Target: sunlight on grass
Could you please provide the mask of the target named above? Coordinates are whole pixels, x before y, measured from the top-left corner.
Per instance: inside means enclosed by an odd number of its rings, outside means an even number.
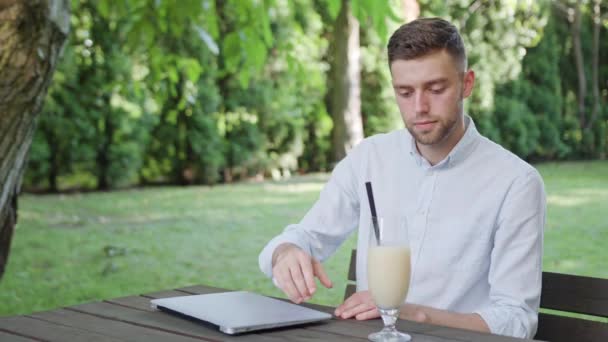
[[[264,186],[264,190],[273,192],[278,193],[298,193],[318,191],[322,190],[322,184],[316,183],[302,183],[298,184],[287,184],[289,185],[281,184],[269,184]]]
[[[0,283],[0,315],[11,315],[43,310],[85,302],[199,284],[252,291],[275,296],[283,296],[259,270],[258,255],[263,246],[287,225],[299,221],[318,197],[328,175],[315,173],[285,181],[223,185],[211,187],[159,187],[99,193],[36,196],[27,194],[20,197],[19,219],[6,272]],[[608,210],[608,162],[552,163],[538,165],[543,176],[548,196],[547,228],[545,232],[544,261],[545,270],[608,278],[607,260],[608,226],[605,215]],[[332,289],[319,288],[312,302],[335,306],[341,302],[345,288],[350,250],[355,246],[356,236],[351,236],[332,258],[325,263],[326,270],[334,285]]]
[[[575,196],[566,196],[554,195],[552,196],[547,196],[548,205],[554,205],[564,207],[573,207],[583,205],[591,201],[593,199],[580,196],[579,197]]]
[[[608,189],[588,188],[577,188],[579,189],[574,189],[563,194],[555,194],[547,196],[547,201],[549,205],[553,205],[565,207],[571,207],[582,206],[588,203],[608,198]]]

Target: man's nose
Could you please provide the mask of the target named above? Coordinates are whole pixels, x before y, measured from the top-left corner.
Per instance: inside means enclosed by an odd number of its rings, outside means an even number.
[[[420,114],[424,114],[429,112],[429,103],[428,98],[424,92],[418,92],[415,97],[415,112]]]

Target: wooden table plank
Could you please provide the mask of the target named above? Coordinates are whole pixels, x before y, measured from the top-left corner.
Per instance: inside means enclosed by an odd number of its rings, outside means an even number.
[[[77,328],[55,324],[30,317],[22,316],[0,318],[0,330],[16,332],[19,335],[36,339],[40,341],[57,341],[66,342],[64,341],[85,342],[89,341],[96,342],[115,342],[126,341],[123,339],[117,339],[101,334],[91,332]]]
[[[333,320],[325,324],[306,327],[306,329],[319,331],[338,335],[349,336],[352,338],[360,338],[366,340],[368,335],[373,332],[381,330],[383,325],[380,319],[364,321],[358,321],[353,319],[345,320],[334,318]],[[397,328],[406,331],[418,340],[431,341],[468,341],[467,339],[451,338],[446,338],[429,334],[431,332],[439,328],[437,326],[400,321]],[[161,294],[174,295],[180,295],[179,293],[203,294],[208,293],[222,292],[227,290],[215,288],[210,289],[205,286],[192,286],[177,289],[172,294],[161,291]],[[306,303],[302,305],[313,309],[329,313],[333,315],[335,308],[311,303]]]
[[[398,320],[397,325],[398,330],[406,332],[411,335],[417,340],[421,339],[432,341],[456,341],[479,342],[483,341],[500,342],[520,342],[526,340],[510,337],[477,332],[467,330],[450,328],[434,325],[417,323],[404,320]],[[380,319],[364,321],[334,319],[328,324],[319,325],[308,329],[315,329],[336,334],[343,334],[360,337],[366,337],[370,332],[379,331],[382,327],[382,323]],[[176,289],[177,293],[182,292],[194,294],[202,294],[229,291],[212,287],[199,285],[180,288]],[[333,314],[334,308],[315,304],[309,304],[307,303],[302,305],[318,310]]]
[[[112,299],[101,302],[81,304],[66,308],[22,316],[0,318],[0,341],[7,335],[18,341],[126,341],[163,341],[167,340],[184,341],[271,341],[284,340],[307,341],[313,340],[340,341],[366,340],[369,333],[381,330],[382,324],[380,319],[367,321],[345,320],[335,318],[327,322],[294,327],[289,327],[234,336],[221,333],[216,326],[196,320],[177,316],[151,308],[149,299],[198,294],[224,292],[230,290],[204,286],[192,286],[174,290],[154,292],[138,296],[132,296]],[[485,334],[399,320],[397,329],[410,333],[416,342],[479,341],[514,342],[523,340],[489,334]],[[302,304],[308,307],[333,314],[334,308],[315,304]]]
[[[13,342],[31,342],[42,341],[38,339],[29,338],[18,335],[16,335],[12,333],[6,332],[2,329],[0,329],[0,341]]]
[[[92,332],[120,339],[124,339],[129,341],[154,342],[163,342],[169,340],[177,342],[200,342],[200,339],[173,333],[116,320],[101,318],[97,316],[82,313],[66,309],[57,310],[38,313],[31,315],[31,317],[48,322],[81,329]]]
[[[381,319],[365,321],[357,321],[353,319],[345,320],[335,318],[330,322],[325,324],[306,327],[305,329],[318,331],[333,334],[366,340],[368,335],[373,332],[381,330],[382,326]],[[398,328],[407,332],[418,340],[427,341],[471,341],[471,339],[447,338],[439,336],[430,335],[429,333],[439,328],[437,326],[400,321]],[[177,289],[173,292],[160,292],[159,294],[170,296],[178,296],[182,293],[201,294],[223,292],[228,290],[216,288],[210,288],[206,286],[191,286]],[[306,303],[301,305],[314,309],[332,314],[336,308],[316,304]]]
[[[345,320],[335,319],[336,323],[332,321],[333,324],[325,324],[306,327],[306,329],[335,334],[339,336],[346,332],[349,338],[361,338],[367,340],[366,336],[375,331],[379,331],[382,327],[382,320],[377,320],[367,321]],[[126,305],[150,308],[147,297],[152,298],[162,298],[178,296],[183,296],[189,294],[201,294],[223,292],[229,291],[229,290],[211,287],[201,286],[191,286],[174,290],[153,292],[142,295],[140,300],[131,297],[125,298],[118,298],[118,302]],[[416,340],[429,341],[467,341],[467,339],[447,338],[424,334],[430,331],[436,330],[437,326],[404,322],[407,328],[401,328],[415,336]],[[307,304],[302,304],[313,309],[333,314],[334,308],[322,305],[305,303]],[[263,336],[270,336],[267,331]],[[291,330],[295,329],[292,326]]]
[[[350,333],[346,335],[336,331],[310,330],[307,327],[321,327],[326,325],[326,323],[301,326],[299,327],[290,327],[257,333],[250,333],[246,335],[258,335],[265,338],[275,338],[295,340],[308,340],[313,339],[339,341],[368,340],[364,338]],[[228,290],[222,289],[204,287],[206,288],[199,288],[199,292],[193,293],[189,287],[187,292],[183,289],[150,293],[142,295],[142,298],[146,298],[148,301],[153,298],[163,298],[175,296],[180,296],[196,294],[224,292]],[[140,299],[132,298],[124,298],[119,302],[124,305],[143,305]]]
[[[236,336],[234,337],[221,333],[214,326],[197,321],[190,320],[168,314],[162,312],[131,308],[123,297],[123,303],[128,305],[118,305],[107,302],[103,302],[83,304],[70,307],[68,309],[73,311],[95,315],[102,318],[116,320],[145,327],[157,329],[173,333],[209,341],[218,341],[237,340],[268,341],[263,336],[251,337]],[[149,308],[149,298],[138,297],[128,297],[137,300],[140,306],[144,301]]]
[[[351,341],[367,341],[368,338],[329,333],[324,330],[318,330],[303,328],[286,327],[286,328],[266,332],[263,336],[275,337],[280,340],[307,341],[342,341],[346,342]],[[331,324],[330,322],[325,324]]]

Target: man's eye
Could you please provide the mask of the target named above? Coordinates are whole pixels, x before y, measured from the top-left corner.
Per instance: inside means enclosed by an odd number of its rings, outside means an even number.
[[[400,92],[398,93],[400,97],[406,98],[411,96],[411,92]]]
[[[431,88],[430,91],[434,94],[440,94],[444,92],[446,88],[444,87],[440,87],[442,88]]]

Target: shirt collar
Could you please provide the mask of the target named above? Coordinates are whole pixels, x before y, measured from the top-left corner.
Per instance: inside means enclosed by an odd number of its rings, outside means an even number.
[[[416,146],[415,139],[406,131],[410,141],[410,154],[415,160],[418,166],[424,167],[426,169],[440,169],[454,166],[466,159],[466,158],[474,149],[478,143],[480,135],[476,128],[475,124],[471,117],[467,115],[464,115],[465,127],[465,132],[463,136],[446,157],[440,162],[433,166],[420,154]]]

